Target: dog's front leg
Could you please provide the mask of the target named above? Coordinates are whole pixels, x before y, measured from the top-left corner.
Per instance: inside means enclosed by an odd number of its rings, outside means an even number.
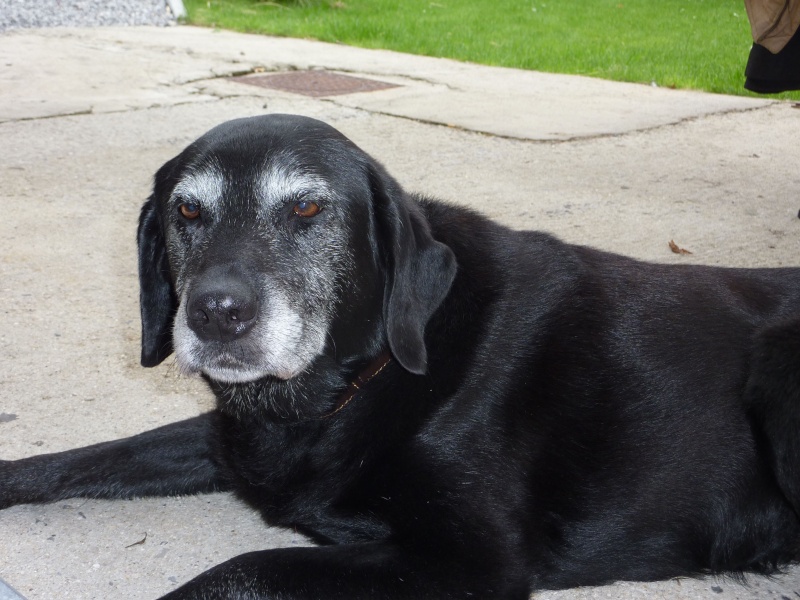
[[[207,414],[165,426],[127,438],[57,453],[40,455],[14,461],[0,461],[0,509],[18,504],[49,502],[72,497],[107,498],[123,498],[201,493],[229,489],[227,479],[214,457],[214,451],[210,444],[215,413]]]
[[[430,600],[467,599],[526,600],[530,596],[527,576],[512,577],[508,572],[489,572],[490,561],[461,561],[454,555],[421,556],[384,542],[368,542],[359,544],[267,550],[240,555],[205,572],[178,589],[164,596],[160,600],[376,600]]]

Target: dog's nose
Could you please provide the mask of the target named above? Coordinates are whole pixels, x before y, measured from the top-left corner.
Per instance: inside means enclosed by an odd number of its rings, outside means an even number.
[[[188,322],[192,330],[203,340],[229,342],[243,336],[255,324],[258,310],[258,299],[253,289],[247,283],[231,278],[224,278],[194,290],[187,303]]]

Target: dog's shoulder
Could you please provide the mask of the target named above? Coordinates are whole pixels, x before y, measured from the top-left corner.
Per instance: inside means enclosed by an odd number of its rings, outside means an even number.
[[[596,262],[602,262],[601,252],[569,244],[546,232],[511,228],[469,208],[432,198],[417,196],[416,199],[429,223],[435,238],[450,247],[456,255],[460,275],[480,284],[482,288],[506,291],[511,294],[531,295],[542,291],[572,288],[592,278]]]

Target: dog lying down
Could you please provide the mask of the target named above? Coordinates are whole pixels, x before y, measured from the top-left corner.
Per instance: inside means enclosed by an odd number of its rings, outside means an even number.
[[[218,399],[216,411],[135,436],[65,452],[0,463],[0,507],[75,497],[122,498],[231,491],[259,510],[268,523],[300,529],[322,545],[246,553],[207,571],[164,597],[171,599],[526,599],[532,590],[730,572],[770,573],[797,558],[800,540],[800,269],[736,269],[648,264],[584,247],[567,245],[544,233],[512,231],[463,208],[407,193],[381,166],[333,128],[307,117],[272,115],[227,122],[206,134],[157,171],[153,194],[143,207],[138,232],[144,367],[158,365],[174,350],[180,369],[203,376]]]

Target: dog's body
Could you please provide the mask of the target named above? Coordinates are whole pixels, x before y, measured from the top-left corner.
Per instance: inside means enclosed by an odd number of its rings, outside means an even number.
[[[768,572],[797,558],[800,547],[800,441],[800,269],[750,270],[654,265],[560,242],[544,234],[511,231],[462,208],[408,195],[374,162],[333,129],[307,118],[272,116],[226,123],[206,135],[158,171],[154,193],[143,209],[139,233],[144,366],[159,364],[174,348],[181,368],[202,373],[219,399],[217,411],[124,440],[0,464],[0,507],[76,496],[125,497],[233,490],[275,524],[299,528],[324,544],[320,547],[270,550],[241,556],[214,568],[165,597],[172,599],[229,598],[322,599],[527,598],[530,590],[730,571]]]

